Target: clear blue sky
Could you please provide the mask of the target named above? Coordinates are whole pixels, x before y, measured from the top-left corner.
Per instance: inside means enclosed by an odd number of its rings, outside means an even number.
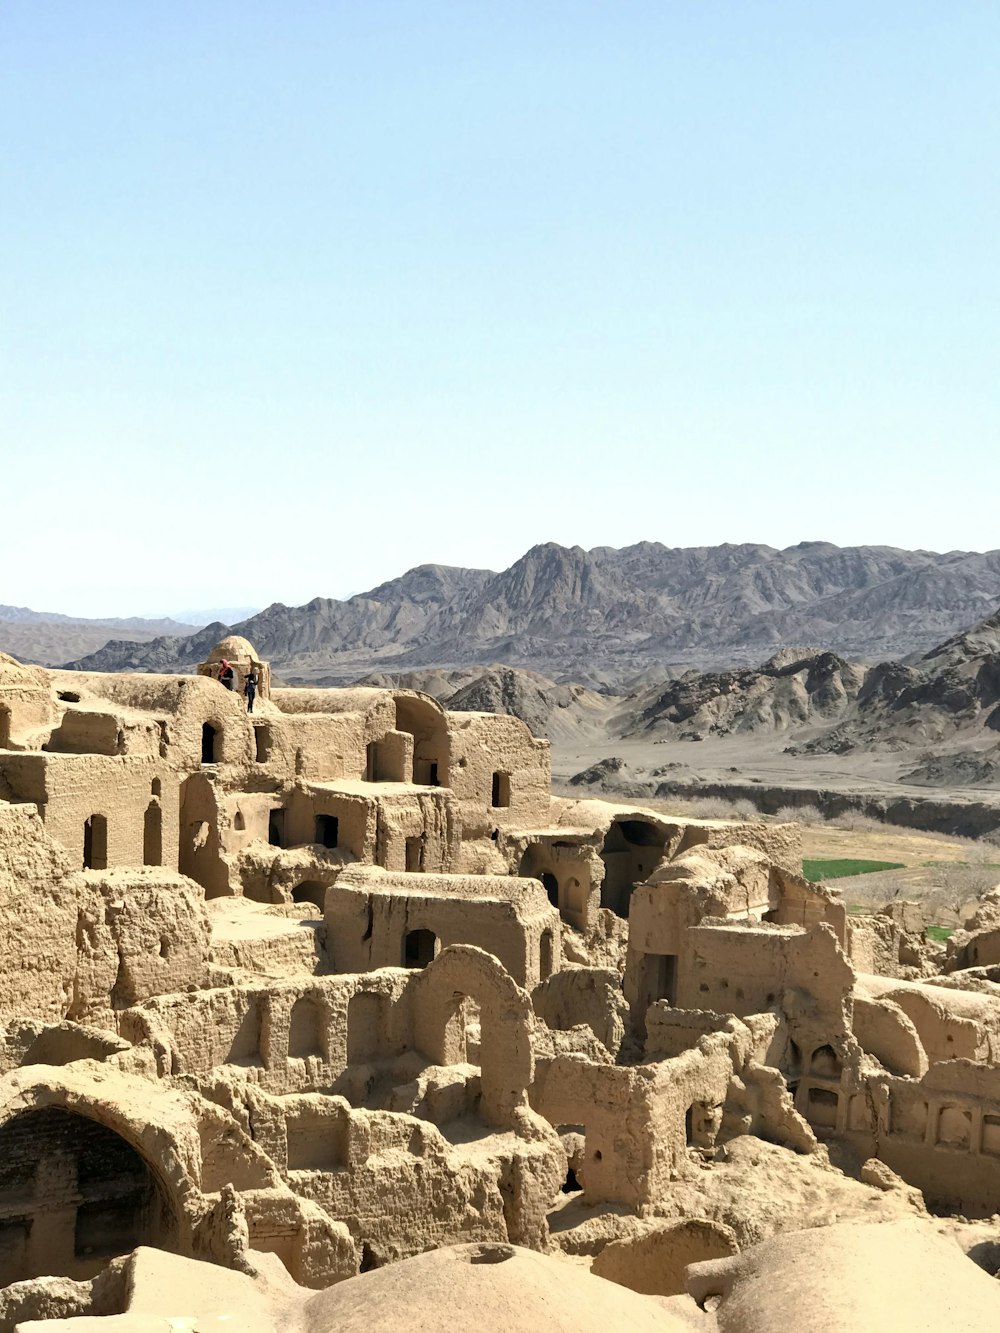
[[[990,0],[759,3],[755,0],[295,1],[6,0],[0,14],[0,417],[4,501],[0,601],[91,616],[348,595],[424,561],[503,568],[535,542],[696,545],[755,540],[781,546],[808,539],[978,550],[1000,545],[1000,77],[1000,8]]]

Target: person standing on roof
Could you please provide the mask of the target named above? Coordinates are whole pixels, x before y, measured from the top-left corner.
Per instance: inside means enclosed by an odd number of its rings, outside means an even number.
[[[218,680],[223,684],[226,689],[233,691],[235,675],[232,665],[227,660],[223,658],[220,664],[218,675]]]
[[[246,697],[247,707],[248,713],[252,713],[255,699],[258,687],[258,678],[256,667],[251,665],[244,684],[244,693]]]

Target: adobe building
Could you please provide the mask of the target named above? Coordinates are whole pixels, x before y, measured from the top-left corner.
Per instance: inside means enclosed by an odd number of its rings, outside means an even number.
[[[278,689],[249,642],[230,637],[190,676],[75,673],[0,663],[0,1333],[50,1310],[96,1316],[127,1255],[144,1247],[249,1273],[269,1254],[296,1287],[322,1289],[444,1246],[509,1246],[586,1261],[627,1283],[673,1245],[669,1272],[720,1261],[766,1235],[811,1225],[816,1172],[848,1220],[928,1219],[924,1206],[984,1219],[1000,1211],[1000,989],[967,944],[940,961],[907,921],[847,916],[837,892],[804,880],[795,825],[680,819],[635,806],[552,796],[548,745],[514,717],[449,712],[409,689]],[[733,1191],[731,1162],[766,1160],[755,1196]],[[831,1148],[864,1164],[857,1180],[830,1165]],[[252,667],[261,682],[252,714],[239,688]],[[223,658],[235,667],[237,688],[218,682]]]

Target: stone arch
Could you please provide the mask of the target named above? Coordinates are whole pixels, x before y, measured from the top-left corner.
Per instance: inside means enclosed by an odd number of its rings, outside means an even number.
[[[450,786],[450,744],[446,715],[440,704],[429,696],[413,692],[399,692],[394,694],[396,717],[396,730],[410,733],[413,737],[413,781],[420,786]]]
[[[87,1169],[89,1183],[74,1196],[95,1206],[85,1213],[79,1233],[69,1218],[63,1218],[67,1263],[58,1269],[47,1262],[45,1274],[89,1276],[105,1266],[109,1255],[106,1248],[98,1259],[95,1244],[87,1242],[87,1234],[112,1240],[115,1234],[124,1237],[130,1189],[122,1190],[117,1220],[97,1207],[104,1193],[115,1203],[114,1191],[99,1188],[102,1147],[111,1150],[110,1161],[124,1163],[132,1172],[134,1223],[143,1239],[126,1238],[128,1250],[141,1242],[187,1256],[193,1253],[193,1227],[202,1213],[200,1139],[192,1111],[170,1092],[152,1087],[147,1081],[121,1075],[120,1096],[113,1100],[88,1087],[86,1077],[68,1069],[55,1074],[51,1069],[44,1081],[29,1081],[26,1071],[5,1079],[7,1103],[0,1108],[0,1136],[17,1142],[22,1124],[31,1132],[27,1137],[49,1155],[49,1174],[56,1174],[56,1156],[72,1164],[75,1145],[97,1159]],[[24,1220],[22,1180],[16,1204],[5,1203],[0,1183],[0,1234],[13,1223],[1,1248],[7,1262],[18,1263],[26,1257],[22,1248],[18,1257],[17,1217]],[[92,1254],[76,1256],[76,1236]],[[4,1150],[3,1162],[9,1165],[17,1156]],[[53,1142],[62,1145],[56,1155],[49,1150]],[[46,1121],[31,1121],[29,1117],[45,1114]]]
[[[539,880],[545,889],[550,902],[555,907],[559,908],[560,886],[559,879],[554,867],[554,859],[551,851],[545,844],[531,843],[525,849],[518,864],[518,876],[525,878],[533,878]]]
[[[842,1071],[842,1061],[831,1044],[824,1044],[815,1049],[811,1057],[810,1072],[822,1078],[839,1079]]]
[[[494,956],[469,944],[447,946],[422,972],[414,984],[415,1045],[436,1063],[450,1063],[448,1036],[456,1014],[467,998],[478,1004],[481,1029],[481,1113],[484,1120],[497,1125],[509,1125],[516,1110],[526,1104],[527,1092],[535,1074],[530,1040],[531,998],[514,981]]]
[[[0,1280],[3,1284],[44,1274],[83,1279],[95,1275],[111,1259],[144,1244],[172,1250],[177,1248],[177,1218],[155,1169],[131,1143],[99,1120],[62,1106],[23,1110],[0,1127]]]
[[[307,904],[314,905],[321,912],[323,911],[328,885],[320,881],[314,880],[305,880],[293,886],[291,893],[292,902],[298,904]]]

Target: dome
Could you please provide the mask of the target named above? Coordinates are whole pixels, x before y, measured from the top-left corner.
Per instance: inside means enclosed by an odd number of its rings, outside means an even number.
[[[230,661],[250,661],[259,662],[260,658],[252,644],[245,637],[234,635],[224,637],[212,650],[206,660],[210,662],[219,662],[224,658]]]
[[[662,1307],[655,1298],[640,1295],[567,1262],[504,1243],[485,1242],[439,1249],[353,1277],[309,1299],[305,1307],[305,1327],[312,1333],[369,1333],[373,1329],[402,1329],[433,1333],[469,1324],[483,1333],[602,1333],[617,1327],[639,1333],[690,1333],[690,1322]]]

